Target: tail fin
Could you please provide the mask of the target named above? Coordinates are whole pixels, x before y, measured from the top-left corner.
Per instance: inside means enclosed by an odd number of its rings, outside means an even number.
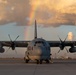
[[[35,27],[34,38],[35,40],[37,37],[37,28],[36,19],[35,22]]]

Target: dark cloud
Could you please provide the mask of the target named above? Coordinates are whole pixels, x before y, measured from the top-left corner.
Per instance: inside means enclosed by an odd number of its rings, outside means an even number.
[[[16,25],[20,24],[18,25],[25,25],[25,23],[24,23],[26,18],[29,16],[30,9],[29,0],[6,0],[7,2],[8,3],[4,3],[4,2],[0,4],[0,11],[1,9],[0,16],[0,25],[2,25],[13,22],[19,23]]]
[[[51,0],[53,1],[48,0],[44,0],[43,2],[40,0],[1,0],[0,3],[0,25],[4,25],[10,23],[15,22],[17,26],[23,26],[27,25],[34,24],[34,20],[37,19],[37,21],[40,25],[47,26],[52,26],[56,27],[62,25],[76,25],[76,5],[75,1],[70,0],[68,3],[68,0],[67,1],[61,0],[62,1],[58,0],[57,1],[55,0]],[[32,17],[30,15],[31,13]]]
[[[49,11],[46,11],[47,9],[45,9],[45,11],[42,11],[44,13],[40,14],[41,13],[41,11],[38,12],[38,14],[37,14],[38,16],[37,17],[40,23],[44,24],[44,26],[54,26],[56,27],[61,25],[76,25],[76,10],[75,9],[76,9],[76,5],[72,5],[62,9],[64,9],[56,10],[56,11],[55,10],[54,11],[52,10],[51,11],[49,10]],[[39,14],[39,15],[38,15]]]

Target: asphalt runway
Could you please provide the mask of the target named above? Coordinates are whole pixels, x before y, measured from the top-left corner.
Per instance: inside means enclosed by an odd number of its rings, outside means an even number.
[[[50,62],[50,64],[46,64],[44,61],[43,64],[37,64],[34,62],[29,62],[28,64],[24,63],[24,60],[22,59],[0,59],[0,75],[76,75],[76,60],[53,60],[53,61],[52,65]]]

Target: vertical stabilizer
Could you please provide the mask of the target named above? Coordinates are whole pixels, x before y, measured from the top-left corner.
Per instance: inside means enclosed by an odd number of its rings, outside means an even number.
[[[34,33],[34,39],[38,38],[37,37],[37,28],[36,19],[35,21],[35,33],[34,31],[35,35]]]

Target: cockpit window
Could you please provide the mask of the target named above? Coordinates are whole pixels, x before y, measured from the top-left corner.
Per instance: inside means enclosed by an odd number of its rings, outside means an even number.
[[[35,43],[37,44],[38,43],[45,43],[42,41],[36,41]]]
[[[37,44],[41,44],[45,46],[45,42],[41,41],[37,41],[36,40],[35,45]]]

